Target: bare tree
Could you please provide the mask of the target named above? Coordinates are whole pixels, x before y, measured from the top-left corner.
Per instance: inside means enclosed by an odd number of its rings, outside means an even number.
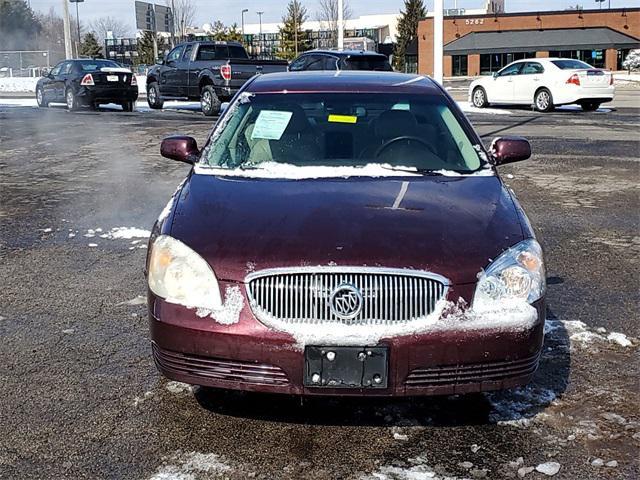
[[[121,38],[133,36],[133,33],[130,25],[116,18],[109,16],[97,18],[90,23],[90,29],[95,33],[99,43],[103,44],[108,32],[112,32],[114,38]]]
[[[179,37],[185,37],[187,32],[187,27],[192,26],[195,20],[196,12],[196,7],[193,0],[165,0],[167,6],[173,8],[174,20],[175,35]]]
[[[338,33],[337,32],[338,28],[338,0],[319,0],[318,4],[319,8],[315,18],[319,21],[322,29]],[[352,18],[353,13],[347,1],[348,0],[343,0],[343,18],[345,21]]]

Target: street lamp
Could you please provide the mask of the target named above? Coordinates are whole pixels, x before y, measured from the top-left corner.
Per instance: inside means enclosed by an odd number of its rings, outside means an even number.
[[[259,37],[260,51],[260,55],[262,55],[263,51],[262,29],[262,16],[264,12],[265,11],[259,11],[255,13],[257,13],[259,17]]]
[[[77,46],[76,51],[78,58],[79,56],[79,50],[81,42],[80,31],[79,15],[78,4],[84,2],[84,0],[69,0],[70,3],[75,3],[76,5],[76,12],[77,34]]]
[[[246,9],[243,9],[241,12],[241,29],[243,37],[245,33],[244,24],[244,14],[248,12],[250,10]]]

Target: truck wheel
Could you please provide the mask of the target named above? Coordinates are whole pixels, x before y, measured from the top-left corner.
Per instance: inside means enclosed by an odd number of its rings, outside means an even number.
[[[543,112],[550,112],[554,110],[553,98],[550,91],[545,88],[541,88],[535,95],[534,102],[536,110]]]
[[[162,109],[164,103],[160,96],[159,88],[157,82],[151,82],[147,87],[147,101],[150,108],[155,109]]]
[[[201,109],[205,116],[214,116],[219,114],[221,109],[221,102],[217,96],[212,85],[207,85],[202,88],[201,94]]]
[[[132,101],[126,101],[121,104],[122,107],[124,112],[133,112],[134,110],[135,103]]]

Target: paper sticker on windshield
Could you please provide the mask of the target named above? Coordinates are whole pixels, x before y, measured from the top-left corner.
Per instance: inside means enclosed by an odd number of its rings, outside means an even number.
[[[392,110],[398,110],[409,111],[410,109],[410,105],[407,103],[397,103],[392,106]]]
[[[291,119],[293,112],[281,111],[261,110],[255,124],[255,126],[251,135],[251,139],[258,139],[279,140],[287,127]]]
[[[343,115],[331,114],[327,117],[329,122],[338,123],[346,123],[353,124],[357,122],[357,118],[356,116],[348,115]]]

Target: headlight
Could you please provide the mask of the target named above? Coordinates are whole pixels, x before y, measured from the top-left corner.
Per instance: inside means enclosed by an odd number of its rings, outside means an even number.
[[[546,288],[546,278],[542,250],[537,241],[533,239],[527,239],[517,244],[504,252],[487,267],[480,277],[475,292],[473,306],[475,310],[491,309],[497,302],[505,300],[523,300],[530,304],[539,299],[544,295]]]
[[[214,273],[207,262],[195,252],[183,243],[169,236],[160,235],[154,241],[150,255],[148,274],[148,283],[152,292],[168,302],[178,304],[192,308],[196,307],[214,310],[222,306],[220,291],[217,280]]]

